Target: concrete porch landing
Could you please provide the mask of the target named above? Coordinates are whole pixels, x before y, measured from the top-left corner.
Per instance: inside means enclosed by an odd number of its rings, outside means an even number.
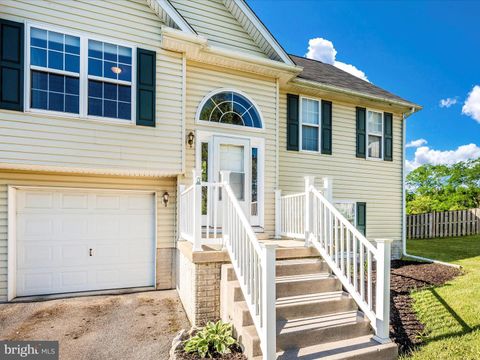
[[[193,251],[192,244],[187,241],[179,241],[177,244],[177,248],[193,263],[209,263],[214,262],[227,263],[231,261],[226,250],[222,250],[222,245],[202,245],[202,251]],[[279,260],[286,259],[307,258],[320,256],[317,250],[312,247],[304,247],[304,240],[284,239],[259,239],[260,243],[276,244],[276,258]]]

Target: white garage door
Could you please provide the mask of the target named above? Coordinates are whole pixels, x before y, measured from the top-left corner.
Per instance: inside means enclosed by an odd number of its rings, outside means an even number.
[[[154,194],[126,192],[66,190],[59,189],[37,190],[17,190],[17,255],[16,290],[17,296],[23,296],[135,287],[154,286],[154,280],[155,245]]]

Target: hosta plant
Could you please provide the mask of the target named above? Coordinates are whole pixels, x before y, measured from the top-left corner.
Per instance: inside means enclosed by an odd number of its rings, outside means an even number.
[[[221,321],[215,322],[217,323],[208,322],[205,327],[201,328],[197,333],[185,342],[184,347],[185,352],[196,354],[201,358],[213,358],[214,356],[227,354],[231,352],[230,348],[236,344],[236,340],[232,337],[232,325]]]

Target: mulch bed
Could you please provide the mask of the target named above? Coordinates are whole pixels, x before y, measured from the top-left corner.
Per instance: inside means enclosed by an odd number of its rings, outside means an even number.
[[[398,260],[393,260],[391,264],[391,313],[390,336],[399,345],[399,352],[404,354],[409,352],[414,348],[422,344],[422,340],[419,335],[424,334],[424,325],[418,320],[412,307],[413,300],[409,294],[412,290],[441,285],[461,274],[461,270],[453,267],[437,264]]]

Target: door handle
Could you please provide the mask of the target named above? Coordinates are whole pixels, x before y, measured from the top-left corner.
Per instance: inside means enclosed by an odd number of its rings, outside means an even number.
[[[92,257],[93,255],[93,250],[91,247],[89,250],[89,256]]]

